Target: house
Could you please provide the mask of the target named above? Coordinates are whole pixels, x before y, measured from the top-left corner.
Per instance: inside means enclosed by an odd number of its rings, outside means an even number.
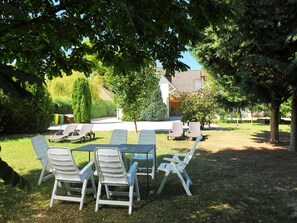
[[[190,93],[190,92],[194,93],[198,91],[202,88],[203,84],[205,81],[206,74],[201,70],[190,70],[183,72],[177,72],[173,75],[165,75],[165,71],[161,68],[157,68],[158,73],[160,73],[160,79],[159,84],[162,94],[163,101],[167,107],[167,117],[177,114],[177,108],[180,102],[179,99],[182,93]]]

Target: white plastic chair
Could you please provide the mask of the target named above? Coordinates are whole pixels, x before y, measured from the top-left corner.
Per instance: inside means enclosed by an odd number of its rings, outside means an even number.
[[[89,138],[90,136],[90,140],[93,138],[91,137],[95,138],[95,134],[92,132],[93,124],[83,124],[81,127],[80,131],[78,132],[76,131],[71,134],[71,135],[66,138],[66,140],[72,141],[81,140],[86,140],[88,136]]]
[[[47,150],[49,147],[49,146],[44,136],[43,135],[39,135],[31,138],[31,142],[38,159],[40,160],[42,166],[42,170],[38,181],[38,185],[39,185],[44,181],[54,176],[52,172],[52,170],[48,161],[47,154]]]
[[[163,159],[170,162],[168,163],[161,163],[159,167],[158,166],[158,171],[164,171],[165,173],[164,177],[158,190],[157,193],[160,194],[167,180],[170,173],[172,173],[177,174],[187,194],[187,195],[192,196],[192,194],[190,191],[190,186],[192,182],[190,178],[185,169],[189,163],[195,152],[199,141],[203,138],[202,137],[201,135],[197,137],[193,146],[189,152],[184,154],[175,153],[171,153],[169,154],[174,156],[170,158],[165,158]]]
[[[183,123],[179,121],[177,122],[173,122],[172,124],[172,128],[173,129],[169,130],[169,133],[167,137],[168,141],[171,136],[171,138],[175,138],[183,136]]]
[[[127,174],[122,158],[120,151],[116,148],[95,148],[94,153],[96,168],[99,179],[97,194],[95,210],[97,213],[99,206],[104,204],[109,205],[129,206],[128,213],[132,215],[133,199],[135,195],[140,202],[140,196],[137,177],[136,170],[137,166],[136,162],[132,165]],[[129,192],[110,191],[110,186],[122,186],[129,187]],[[117,200],[110,200],[112,195],[125,196],[129,195],[129,201]],[[103,184],[105,187],[107,199],[102,199],[102,194],[101,192]],[[135,186],[135,191],[133,190]]]
[[[70,124],[66,126],[64,130],[60,130],[58,131],[53,135],[49,137],[49,141],[54,141],[63,140],[73,133],[76,129],[77,128],[77,124]]]
[[[151,144],[156,146],[156,135],[155,130],[141,130],[138,137],[138,144]],[[152,171],[148,174],[153,178],[151,179],[155,179],[156,168],[157,164],[156,161],[156,157],[155,150],[151,150],[148,155],[148,161],[151,161],[153,166],[148,169]],[[147,159],[147,156],[144,154],[133,153],[131,157],[131,161],[130,164],[131,164],[136,161],[137,162],[144,164],[144,163]],[[147,175],[147,173],[142,171],[147,171],[147,167],[145,166],[140,166],[139,164],[138,168],[141,172],[138,171],[137,175]]]
[[[70,151],[68,148],[60,148],[50,147],[47,152],[49,161],[53,169],[53,172],[55,176],[55,180],[52,194],[50,203],[50,207],[52,207],[54,203],[54,200],[62,200],[69,201],[80,202],[79,210],[82,210],[84,203],[85,195],[87,191],[87,184],[90,179],[92,186],[92,191],[94,194],[94,198],[96,195],[96,189],[93,176],[93,172],[92,168],[94,161],[89,162],[81,171],[77,167]],[[60,183],[65,183],[65,187],[68,194],[63,196],[57,194],[57,190],[58,184],[63,185]],[[76,191],[80,191],[81,195],[80,197],[76,196],[71,196],[71,190]],[[70,187],[69,184],[77,184],[81,185],[82,182],[82,187],[80,188],[74,187]]]
[[[189,128],[187,132],[187,137],[197,138],[198,136],[202,135],[201,129],[201,125],[200,122],[189,122]]]
[[[110,139],[110,144],[114,145],[127,144],[127,130],[123,129],[115,129],[112,131],[112,135]]]

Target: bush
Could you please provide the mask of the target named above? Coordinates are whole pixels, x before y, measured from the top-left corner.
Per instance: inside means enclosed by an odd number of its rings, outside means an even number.
[[[40,88],[36,86],[29,86],[29,91],[34,95],[33,99],[24,99],[20,98],[17,100],[7,96],[0,92],[0,131],[4,133],[41,133],[45,131],[50,125],[53,120],[54,107],[48,93],[45,88]]]
[[[55,108],[55,113],[64,114],[71,114],[73,113],[72,108],[72,104],[71,100],[72,101],[70,97],[58,97],[53,100],[53,101]]]
[[[68,76],[67,77],[64,73],[62,77],[56,77],[51,80],[47,80],[47,87],[49,92],[53,99],[61,96],[63,97],[67,97],[71,98],[72,94],[73,86],[74,83],[77,78],[84,78],[85,76],[84,74],[79,72],[73,71],[72,75]]]
[[[72,106],[74,118],[74,121],[78,123],[82,123],[89,122],[91,117],[92,100],[89,85],[87,79],[83,78],[77,78],[73,85],[72,98]]]
[[[115,116],[116,114],[116,108],[115,104],[111,101],[110,101],[96,100],[98,101],[93,101],[93,103],[91,111],[91,117],[92,119],[102,117],[111,116]]]
[[[181,119],[183,122],[194,121],[198,121],[201,123],[202,127],[206,124],[210,124],[216,117],[216,115],[219,111],[219,107],[217,102],[215,98],[216,93],[210,86],[206,85],[196,93],[186,93],[182,94],[181,98],[181,102],[178,108],[180,111],[182,115]]]

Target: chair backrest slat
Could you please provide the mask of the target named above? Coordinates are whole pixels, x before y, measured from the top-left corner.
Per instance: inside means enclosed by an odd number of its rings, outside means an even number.
[[[63,132],[63,135],[68,135],[73,132],[74,132],[77,126],[77,124],[70,124],[68,125],[67,125]]]
[[[138,140],[138,144],[151,144],[156,145],[156,137],[155,130],[141,130],[139,134]],[[150,154],[154,154],[154,150],[152,150],[148,153]]]
[[[77,167],[69,149],[67,148],[50,147],[48,150],[48,157],[54,172],[56,178],[62,180],[67,180],[80,181],[79,169]]]
[[[190,161],[195,153],[196,149],[198,145],[198,143],[202,138],[201,134],[200,136],[197,137],[191,149],[184,158],[182,163],[183,163],[182,165],[186,166]]]
[[[123,144],[127,144],[127,130],[125,129],[114,129],[112,133],[111,139],[110,140],[110,144],[117,145]]]
[[[152,144],[156,145],[156,137],[155,130],[141,130],[139,134],[138,140],[138,144]]]
[[[40,159],[42,166],[46,165],[47,161],[46,156],[47,158],[47,150],[49,147],[49,146],[44,136],[43,135],[40,135],[32,137],[31,141],[35,152],[38,158],[39,159]]]
[[[122,159],[122,155],[121,154],[117,148],[96,148],[94,151],[95,162],[97,171],[98,173],[99,179],[102,183],[111,184],[127,184],[128,182],[127,173]]]
[[[172,132],[176,133],[177,134],[183,134],[183,123],[179,121],[180,122],[173,122],[172,125]]]
[[[189,122],[189,131],[199,132],[200,130],[201,125],[200,122]]]
[[[93,125],[94,124],[83,124],[80,130],[79,134],[83,136],[84,136],[88,133],[92,131]]]

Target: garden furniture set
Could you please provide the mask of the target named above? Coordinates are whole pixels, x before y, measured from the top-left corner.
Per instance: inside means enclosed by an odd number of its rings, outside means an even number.
[[[109,144],[89,144],[71,150],[61,147],[52,147],[48,145],[44,136],[36,136],[32,138],[32,144],[38,157],[43,167],[38,184],[39,186],[44,179],[46,170],[51,175],[46,175],[47,179],[53,175],[55,179],[50,203],[50,207],[54,205],[54,200],[62,200],[80,202],[79,210],[82,210],[86,193],[93,193],[96,200],[95,211],[98,211],[100,205],[109,205],[128,206],[128,213],[132,215],[133,199],[135,197],[140,200],[140,188],[138,184],[138,175],[146,175],[147,179],[147,194],[149,191],[149,175],[153,180],[157,171],[161,171],[165,173],[162,181],[157,192],[159,194],[161,193],[170,173],[176,174],[181,182],[187,194],[191,197],[190,186],[192,182],[185,169],[189,163],[196,150],[198,143],[202,138],[202,136],[197,136],[193,146],[189,152],[184,154],[174,153],[170,153],[171,157],[164,157],[165,162],[160,164],[157,169],[156,148],[156,136],[154,130],[141,130],[139,135],[137,144],[127,144],[127,130],[119,129],[114,129]],[[94,154],[94,160],[88,162],[86,166],[81,170],[78,169],[72,155],[73,151],[86,151]],[[62,186],[66,187],[66,195],[58,195],[57,188]],[[129,200],[124,200],[114,199],[113,195],[128,196]],[[117,191],[117,188],[122,186],[129,187],[129,192]],[[130,164],[127,166],[126,157],[126,153],[131,153]],[[73,196],[73,191],[80,191],[80,196]],[[96,191],[94,176],[98,179],[98,186]],[[91,183],[91,188],[87,188],[89,180]],[[101,194],[104,187],[106,194]],[[79,189],[77,183],[82,186]],[[149,167],[149,160],[152,164]],[[146,163],[145,166],[140,164]]]

